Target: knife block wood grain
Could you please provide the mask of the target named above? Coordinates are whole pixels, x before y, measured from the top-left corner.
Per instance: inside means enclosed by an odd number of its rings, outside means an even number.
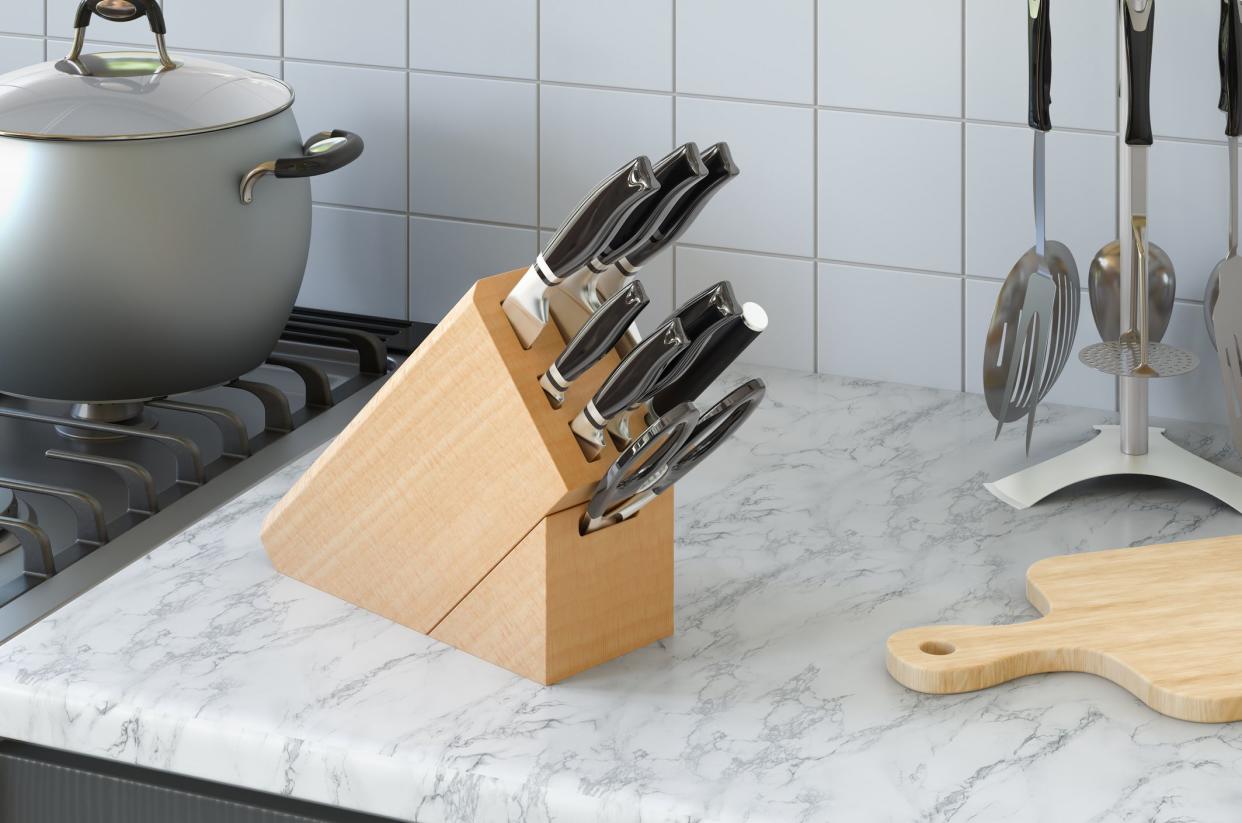
[[[1069,671],[1097,674],[1121,685],[1158,712],[1192,722],[1226,722],[1242,719],[1242,535],[1221,538],[1057,557],[1036,562],[1027,572],[1027,598],[1046,616],[1026,623],[995,626],[935,626],[901,631],[888,639],[887,669],[897,681],[916,691],[941,694],[974,691],[1034,673]]]
[[[610,444],[596,462],[586,460],[570,429],[570,422],[618,362],[612,353],[569,388],[564,406],[553,410],[536,380],[565,344],[551,323],[528,351],[522,348],[501,309],[501,302],[525,269],[479,280],[268,515],[261,536],[274,566],[282,573],[541,682],[551,682],[672,633],[672,497],[624,524],[585,538],[577,534],[576,514],[617,454]],[[561,572],[582,559],[573,553],[588,545],[598,547],[588,554],[628,587],[614,592],[592,577],[593,569],[578,569],[573,576],[591,597],[580,602],[565,588],[576,583]],[[654,576],[616,565],[613,554],[652,568]],[[576,628],[557,617],[572,613]]]

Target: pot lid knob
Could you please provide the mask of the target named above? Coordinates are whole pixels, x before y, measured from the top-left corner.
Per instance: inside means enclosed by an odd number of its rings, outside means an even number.
[[[167,70],[175,69],[177,65],[168,54],[165,42],[166,27],[162,9],[157,0],[81,0],[75,15],[74,27],[75,31],[73,43],[65,62],[78,66],[82,65],[80,59],[85,40],[86,29],[94,15],[113,22],[127,22],[146,17],[154,35],[162,69]]]

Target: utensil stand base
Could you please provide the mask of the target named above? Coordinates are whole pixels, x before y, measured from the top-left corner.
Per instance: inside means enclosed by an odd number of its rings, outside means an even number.
[[[1114,475],[1143,475],[1175,481],[1205,492],[1242,514],[1242,478],[1178,446],[1165,437],[1163,428],[1149,427],[1149,448],[1146,454],[1130,455],[1122,452],[1121,427],[1117,425],[1096,425],[1098,435],[1086,443],[1058,456],[985,485],[992,494],[1015,509],[1026,509],[1053,493],[1085,480]]]

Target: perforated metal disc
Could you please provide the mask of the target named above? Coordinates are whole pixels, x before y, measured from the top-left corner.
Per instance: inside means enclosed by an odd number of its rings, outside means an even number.
[[[1149,342],[1148,364],[1155,374],[1135,374],[1133,370],[1140,363],[1140,348],[1137,343],[1109,341],[1094,344],[1081,350],[1078,357],[1083,363],[1099,371],[1116,376],[1135,377],[1171,377],[1189,373],[1198,367],[1200,358],[1194,353],[1158,342]]]

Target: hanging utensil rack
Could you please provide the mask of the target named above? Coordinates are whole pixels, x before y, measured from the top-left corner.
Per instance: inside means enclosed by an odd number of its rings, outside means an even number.
[[[1144,475],[1178,482],[1203,491],[1242,513],[1242,478],[1178,446],[1164,436],[1165,429],[1149,426],[1149,381],[1153,378],[1183,374],[1197,366],[1197,356],[1168,345],[1154,344],[1148,339],[1148,316],[1145,287],[1132,300],[1136,255],[1146,253],[1146,221],[1133,232],[1127,230],[1131,223],[1133,146],[1120,153],[1120,189],[1118,217],[1122,232],[1120,294],[1122,340],[1095,344],[1083,350],[1082,359],[1097,370],[1117,376],[1120,425],[1096,425],[1097,435],[1088,442],[1058,456],[984,485],[997,498],[1018,509],[1025,509],[1058,491],[1085,480],[1114,475]],[[1123,39],[1127,5],[1134,9],[1137,0],[1124,0],[1118,19]],[[1129,119],[1129,94],[1120,94],[1122,123]],[[1119,50],[1119,76],[1128,77],[1125,48]],[[1138,377],[1128,361],[1136,358],[1147,374]]]

